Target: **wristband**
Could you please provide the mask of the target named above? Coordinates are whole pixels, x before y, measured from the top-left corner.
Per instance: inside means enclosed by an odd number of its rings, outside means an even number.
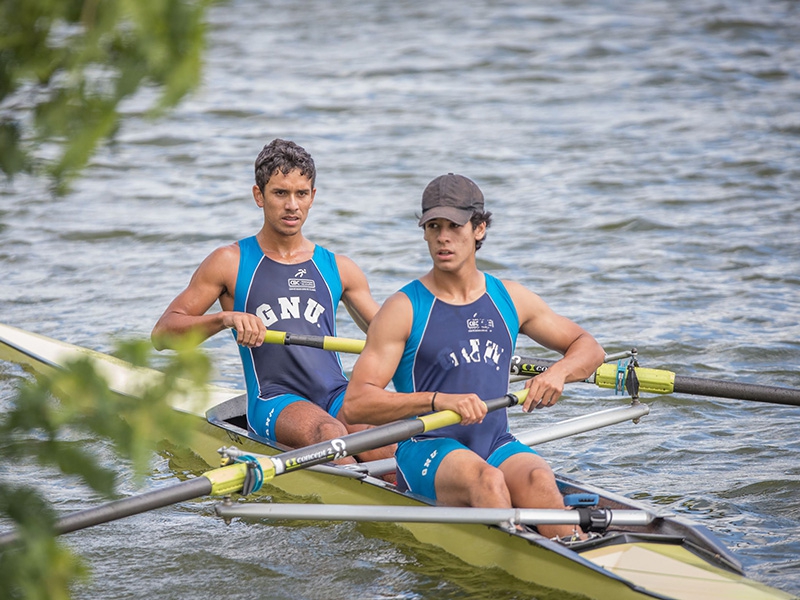
[[[435,401],[436,395],[437,397],[438,392],[434,392],[432,397],[431,404],[431,411],[434,412],[436,411],[434,403]]]

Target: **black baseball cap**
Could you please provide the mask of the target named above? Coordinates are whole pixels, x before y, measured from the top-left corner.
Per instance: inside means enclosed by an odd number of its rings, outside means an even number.
[[[482,212],[484,207],[484,197],[478,186],[471,179],[457,174],[450,173],[440,176],[431,181],[424,190],[422,197],[422,215],[417,225],[422,226],[432,219],[445,218],[459,225],[465,225],[475,212]]]

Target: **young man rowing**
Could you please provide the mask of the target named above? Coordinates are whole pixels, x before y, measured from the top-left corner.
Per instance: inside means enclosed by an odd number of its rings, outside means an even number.
[[[434,179],[423,192],[421,225],[433,262],[432,270],[389,298],[370,325],[366,346],[355,365],[342,410],[347,421],[380,424],[447,408],[462,415],[461,424],[430,432],[397,445],[398,485],[447,505],[481,507],[564,508],[552,471],[543,458],[509,434],[506,410],[488,413],[482,400],[506,395],[510,365],[518,332],[563,355],[562,359],[526,384],[529,390],[523,409],[527,411],[555,404],[566,382],[585,380],[604,360],[604,350],[590,334],[576,324],[551,310],[541,298],[515,282],[499,280],[478,270],[475,259],[491,221],[491,213],[484,211],[484,197],[476,183],[460,175],[448,174]],[[539,531],[546,536],[572,535],[572,526],[542,526]],[[396,393],[383,389],[393,377]]]
[[[255,163],[255,184],[251,190],[256,204],[263,212],[263,225],[256,235],[214,250],[199,266],[186,289],[172,301],[153,329],[151,337],[157,349],[168,347],[173,339],[193,331],[205,338],[231,328],[238,344],[248,389],[248,426],[258,435],[297,448],[337,437],[365,428],[337,419],[347,384],[337,353],[300,346],[284,347],[262,343],[267,328],[299,334],[335,336],[336,309],[340,300],[364,332],[379,307],[371,295],[366,277],[354,262],[343,255],[336,255],[306,239],[301,231],[314,201],[316,169],[313,159],[301,146],[277,138],[263,148]],[[388,449],[361,458],[383,458],[392,455]],[[223,311],[205,314],[217,300]]]

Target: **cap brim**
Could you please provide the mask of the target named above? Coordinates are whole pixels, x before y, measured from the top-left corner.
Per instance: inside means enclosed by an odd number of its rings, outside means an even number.
[[[462,226],[469,222],[474,211],[461,209],[455,207],[443,206],[438,206],[430,209],[422,214],[418,224],[420,227],[431,220],[438,218],[444,218]]]

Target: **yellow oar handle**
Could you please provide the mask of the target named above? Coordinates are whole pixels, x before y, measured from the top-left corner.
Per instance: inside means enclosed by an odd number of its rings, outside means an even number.
[[[323,349],[331,351],[358,354],[363,350],[365,344],[364,340],[345,338],[338,338],[325,336],[325,340],[323,345]]]
[[[420,421],[422,421],[424,425],[423,433],[448,426],[460,423],[462,417],[457,413],[450,410],[443,410],[431,414],[418,417]]]
[[[450,410],[443,410],[418,417],[419,420],[423,422],[424,428],[423,433],[444,427],[460,423],[462,417],[457,413]],[[527,396],[528,390],[523,388],[523,390],[510,393],[504,397],[487,401],[486,404],[490,411],[498,408],[507,407],[514,404],[522,404]],[[516,402],[512,404],[509,397],[515,398]]]
[[[663,394],[669,394],[674,392],[675,373],[665,370],[638,367],[634,367],[639,384],[639,391]],[[596,370],[595,381],[596,385],[602,388],[615,389],[618,384],[617,380],[618,368],[616,364],[610,363],[604,363]]]
[[[329,351],[359,354],[363,349],[365,344],[364,340],[326,336],[318,336],[286,333],[288,332],[267,330],[265,335],[264,342],[266,343],[282,345],[299,345],[317,348]]]
[[[267,343],[280,345],[284,345],[286,336],[286,332],[278,331],[267,330],[265,335],[264,342]]]

